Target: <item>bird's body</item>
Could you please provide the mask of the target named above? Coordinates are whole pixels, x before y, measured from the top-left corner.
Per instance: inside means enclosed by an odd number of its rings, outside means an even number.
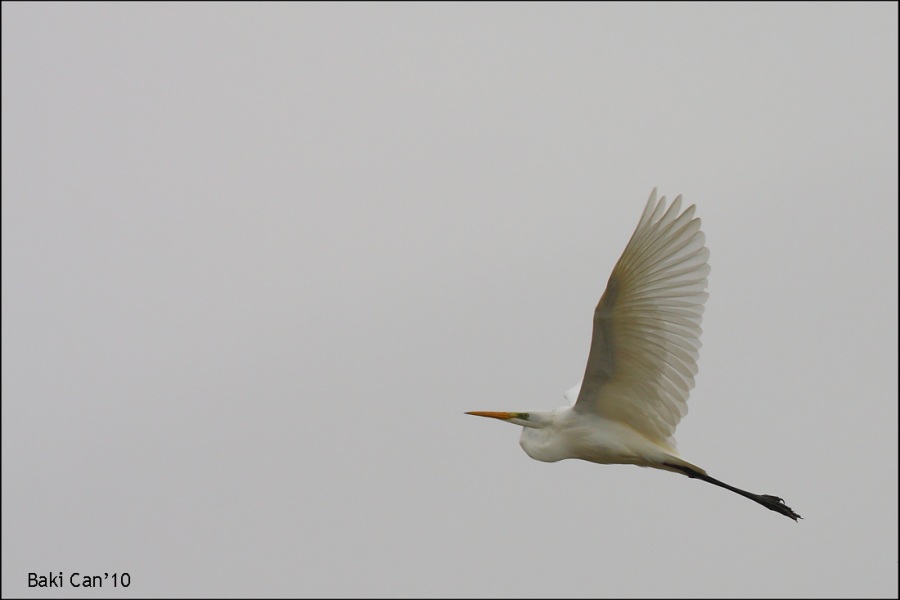
[[[529,413],[531,419],[539,415],[547,416],[547,425],[543,427],[524,427],[520,439],[520,445],[531,458],[545,462],[556,462],[563,459],[574,458],[602,464],[627,464],[671,470],[665,463],[683,462],[673,448],[652,442],[628,426],[613,420],[603,418],[589,413],[582,415],[571,407],[562,407],[546,413]]]
[[[520,444],[529,456],[544,463],[574,458],[602,464],[628,464],[676,472],[714,484],[744,496],[795,520],[801,518],[775,496],[751,494],[710,477],[704,470],[679,457],[673,437],[678,422],[687,413],[687,399],[696,374],[703,305],[707,297],[708,254],[694,205],[682,212],[680,195],[667,211],[664,197],[657,202],[654,188],[637,228],[610,276],[607,288],[595,310],[591,347],[582,384],[565,395],[574,403],[551,411],[507,412],[474,411],[467,414],[496,418],[523,426]]]

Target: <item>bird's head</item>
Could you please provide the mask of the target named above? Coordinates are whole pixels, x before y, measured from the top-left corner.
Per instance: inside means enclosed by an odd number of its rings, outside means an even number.
[[[484,411],[471,411],[466,413],[470,415],[493,418],[525,427],[538,428],[543,427],[546,423],[543,413],[529,412],[506,412]]]

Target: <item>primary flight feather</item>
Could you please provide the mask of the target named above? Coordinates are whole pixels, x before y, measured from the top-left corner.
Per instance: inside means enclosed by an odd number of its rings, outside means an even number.
[[[703,469],[682,459],[676,450],[673,436],[676,426],[687,411],[687,399],[697,371],[702,316],[706,293],[709,253],[693,205],[682,212],[680,195],[667,210],[665,196],[657,200],[654,189],[632,236],[612,272],[606,288],[594,312],[592,341],[582,384],[566,394],[567,398],[577,397],[573,405],[550,411],[508,412],[473,411],[466,414],[495,418],[523,426],[520,445],[534,459],[551,462],[573,457],[603,464],[631,464],[676,472],[723,487],[795,520],[801,518],[777,496],[753,494],[733,487],[709,476]]]

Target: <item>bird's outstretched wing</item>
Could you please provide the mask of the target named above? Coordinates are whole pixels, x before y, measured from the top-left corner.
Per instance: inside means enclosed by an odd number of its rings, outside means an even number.
[[[574,408],[626,424],[652,440],[674,446],[672,436],[679,421],[687,412],[687,399],[696,374],[703,306],[707,297],[708,253],[699,218],[694,218],[695,205],[680,213],[681,197],[677,197],[667,211],[665,197],[657,202],[654,188],[634,233],[614,268],[594,315],[592,341],[583,382]]]

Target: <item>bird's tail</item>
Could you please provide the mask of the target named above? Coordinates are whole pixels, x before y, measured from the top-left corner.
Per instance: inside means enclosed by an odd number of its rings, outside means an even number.
[[[705,476],[707,475],[705,470],[675,455],[670,455],[663,461],[661,463],[658,468],[666,470],[684,475],[690,472]]]

